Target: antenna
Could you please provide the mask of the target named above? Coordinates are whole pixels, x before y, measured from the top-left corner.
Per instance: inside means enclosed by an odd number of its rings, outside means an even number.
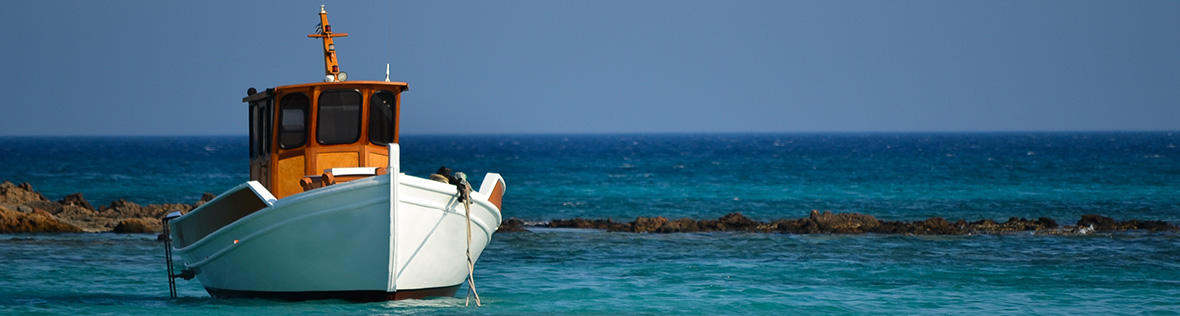
[[[392,58],[392,43],[393,31],[395,24],[393,18],[389,19],[390,23],[390,27],[388,28],[389,34],[387,41],[387,58]],[[387,61],[385,82],[390,82],[389,76],[390,74],[390,65]],[[391,1],[391,17],[396,14],[396,4]]]
[[[325,70],[326,80],[333,82],[341,82],[346,80],[347,74],[339,70],[338,62],[336,56],[336,50],[332,38],[335,37],[347,37],[348,33],[343,33],[333,34],[331,26],[328,22],[327,14],[322,4],[319,14],[321,22],[317,29],[318,33],[308,35],[309,38],[321,38],[323,42],[323,49],[325,60]]]

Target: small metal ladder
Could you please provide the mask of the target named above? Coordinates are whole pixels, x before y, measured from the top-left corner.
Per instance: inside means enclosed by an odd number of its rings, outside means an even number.
[[[169,221],[179,217],[182,215],[180,211],[176,211],[166,215],[162,220],[163,232],[163,238],[165,250],[165,258],[169,283],[170,295],[172,299],[177,297],[176,283],[175,278],[182,278],[185,280],[192,280],[195,276],[195,272],[189,269],[184,269],[179,273],[174,273],[174,267],[172,253],[172,238],[171,238]]]

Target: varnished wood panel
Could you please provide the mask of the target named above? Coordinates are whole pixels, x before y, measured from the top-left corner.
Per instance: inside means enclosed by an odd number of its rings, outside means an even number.
[[[305,161],[304,156],[293,156],[295,157],[285,158],[278,161],[278,176],[277,183],[271,185],[272,190],[277,192],[272,192],[276,198],[281,198],[298,193],[302,192],[303,190],[299,182],[305,175]]]
[[[368,154],[368,158],[366,164],[367,167],[379,167],[383,168],[388,166],[388,160],[389,162],[388,154],[372,153],[372,152]]]
[[[322,172],[325,169],[331,168],[352,167],[359,167],[359,154],[356,152],[328,152],[326,153],[318,153],[316,156],[316,171]]]

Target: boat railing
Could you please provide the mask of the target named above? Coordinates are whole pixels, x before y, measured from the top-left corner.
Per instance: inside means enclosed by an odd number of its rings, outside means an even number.
[[[335,184],[356,180],[364,178],[382,175],[386,174],[386,168],[380,167],[348,167],[346,168],[333,168],[325,169],[323,174],[319,175],[310,175],[306,176],[300,180],[300,184],[305,192],[311,190],[328,186]]]

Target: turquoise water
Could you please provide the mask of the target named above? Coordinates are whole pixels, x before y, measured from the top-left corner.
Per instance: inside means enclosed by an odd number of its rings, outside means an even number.
[[[476,279],[484,307],[464,307],[462,297],[360,304],[340,301],[288,302],[243,299],[223,300],[209,298],[196,282],[180,282],[180,299],[168,299],[161,245],[150,236],[104,235],[0,236],[0,312],[70,314],[192,314],[233,315],[267,313],[282,314],[615,314],[992,314],[1137,314],[1143,312],[1176,313],[1180,306],[1174,298],[1180,296],[1180,238],[1174,235],[1125,234],[1090,236],[993,236],[937,237],[746,234],[625,234],[579,231],[547,231],[535,233],[497,235],[477,266]]]
[[[973,236],[794,235],[729,233],[675,234],[635,234],[555,229],[496,235],[476,266],[476,281],[485,307],[463,307],[463,297],[362,304],[334,301],[300,302],[210,299],[196,281],[180,281],[180,299],[168,299],[162,247],[152,236],[104,234],[0,235],[0,314],[636,314],[1178,314],[1180,305],[1180,234],[1135,232],[1073,236],[1027,235]],[[577,217],[629,220],[637,216],[712,218],[737,210],[756,220],[804,217],[811,209],[867,213],[884,219],[915,220],[933,216],[968,219],[1048,216],[1068,225],[1084,214],[1180,222],[1180,135],[1159,133],[861,134],[734,135],[427,136],[406,136],[402,143],[406,172],[422,176],[443,165],[474,175],[496,170],[508,180],[504,214],[532,221]],[[121,197],[137,203],[193,202],[205,191],[219,192],[246,179],[245,137],[193,137],[185,138],[0,138],[0,179],[30,183],[52,200],[80,191],[96,206]],[[57,143],[71,144],[51,151],[43,149]]]

